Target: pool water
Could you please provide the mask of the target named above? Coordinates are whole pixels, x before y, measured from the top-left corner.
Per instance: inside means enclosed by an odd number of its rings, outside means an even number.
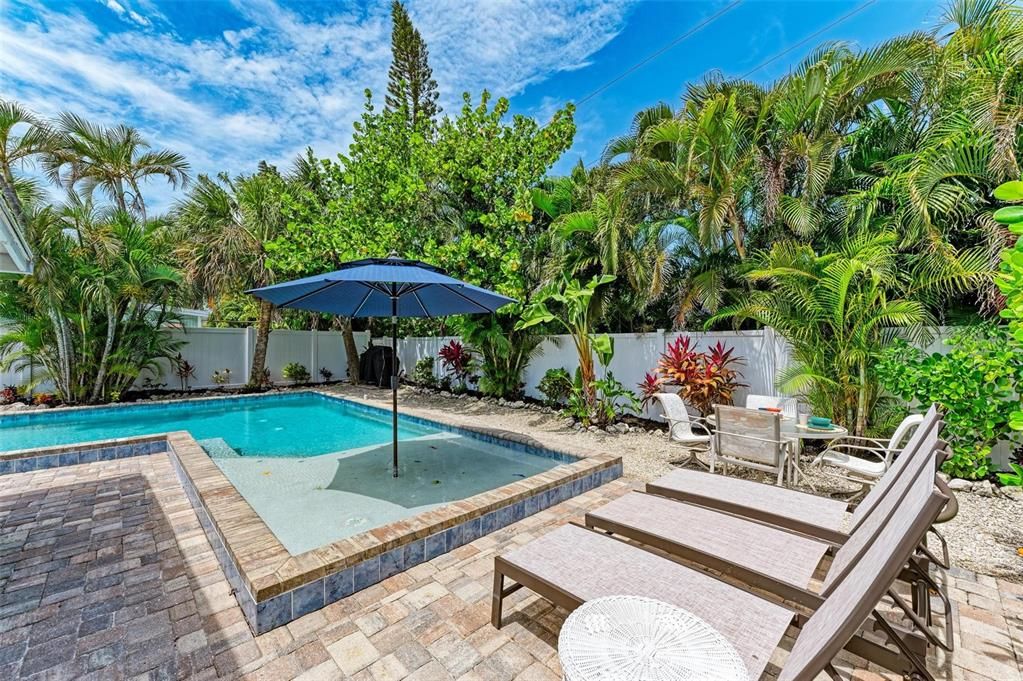
[[[399,477],[392,477],[391,418],[388,412],[369,410],[340,399],[313,394],[182,402],[168,404],[34,414],[28,418],[0,418],[0,451],[94,441],[186,430],[199,442],[249,504],[293,555],[552,469],[562,463],[558,458],[530,453],[511,443],[486,441],[465,432],[430,426],[399,417]]]
[[[238,454],[245,456],[304,457],[391,441],[390,414],[371,413],[342,401],[307,394],[240,399],[219,399],[35,414],[26,420],[0,418],[0,451],[51,446],[137,436],[185,430],[197,440],[221,438]],[[437,431],[399,420],[399,439],[418,437]]]

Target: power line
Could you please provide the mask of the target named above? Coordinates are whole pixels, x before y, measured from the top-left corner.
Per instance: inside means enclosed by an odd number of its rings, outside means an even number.
[[[725,14],[742,4],[745,0],[736,0],[713,14],[695,26],[680,35],[666,45],[635,64],[611,80],[605,83],[578,101],[577,105],[583,104],[648,63],[660,56]]]
[[[868,0],[849,12],[785,49],[772,56],[741,76],[739,80],[744,80],[753,73],[770,64],[822,34],[846,21],[869,7],[877,2],[877,0]]]

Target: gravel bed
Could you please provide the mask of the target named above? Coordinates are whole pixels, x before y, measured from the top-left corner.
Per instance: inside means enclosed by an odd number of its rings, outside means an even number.
[[[650,432],[640,429],[624,434],[578,431],[566,427],[564,417],[527,408],[514,409],[470,398],[444,397],[437,394],[420,394],[403,387],[399,401],[427,411],[432,410],[478,419],[483,425],[523,432],[543,432],[552,441],[578,444],[615,453],[623,456],[625,477],[641,482],[651,481],[675,468],[672,462],[685,458],[686,451],[676,444],[669,443],[664,430]],[[1019,552],[1023,544],[1023,503],[1000,497],[985,497],[971,493],[958,493],[960,511],[956,518],[938,528],[948,542],[953,562],[958,566],[981,573],[1023,583],[1023,556]],[[808,490],[811,483],[817,494],[839,496],[852,490],[853,485],[811,470],[798,487]],[[389,404],[390,392],[373,388],[344,386],[336,388],[335,392],[376,400]],[[757,479],[758,472],[732,468],[729,473]]]

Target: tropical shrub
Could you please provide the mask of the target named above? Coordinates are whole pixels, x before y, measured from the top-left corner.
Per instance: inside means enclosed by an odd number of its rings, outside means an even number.
[[[416,363],[411,378],[412,382],[418,385],[426,387],[433,387],[437,384],[437,380],[434,374],[434,366],[435,362],[433,357],[422,357]]]
[[[211,377],[212,382],[217,385],[225,385],[230,383],[231,371],[229,368],[219,370],[215,370]]]
[[[285,365],[282,369],[282,376],[287,379],[291,380],[293,384],[306,383],[310,380],[310,373],[304,365],[296,362],[292,362]]]
[[[1011,473],[997,473],[996,475],[1000,483],[1004,486],[1019,487],[1023,487],[1023,466],[1014,462],[1010,462]]]
[[[1011,205],[998,209],[993,216],[995,221],[1008,226],[1009,231],[1017,236],[1014,246],[1001,251],[1001,266],[996,282],[1005,299],[1005,306],[1000,313],[1001,317],[1007,320],[1012,339],[1019,347],[1023,342],[1023,235],[1023,205]],[[1016,204],[1023,203],[1023,181],[1006,182],[994,190],[995,199]],[[1010,415],[1010,426],[1016,430],[1023,430],[1023,411],[1017,410]]]
[[[34,405],[50,407],[57,406],[60,402],[59,397],[51,393],[38,393],[33,396],[32,401]]]
[[[8,405],[18,401],[19,395],[17,387],[12,385],[7,385],[0,392],[0,405]]]
[[[319,369],[319,374],[323,381],[324,382],[330,382],[333,376],[333,372],[324,366]]]
[[[943,469],[950,475],[970,479],[984,479],[992,473],[991,448],[1002,439],[1014,439],[1010,421],[1011,405],[1019,407],[1023,385],[1023,356],[1002,328],[987,326],[958,334],[945,342],[950,348],[946,354],[927,354],[903,341],[897,341],[884,351],[877,365],[877,373],[884,387],[902,399],[923,404],[937,403],[945,413],[945,436],[952,446],[953,454]]]
[[[706,352],[697,352],[693,339],[688,336],[680,336],[665,349],[653,373],[648,373],[639,385],[644,405],[658,392],[662,391],[665,386],[677,387],[679,396],[703,415],[711,414],[715,404],[731,405],[735,390],[745,385],[739,382],[741,375],[735,366],[744,362],[734,354],[734,348],[727,348],[719,341]]]
[[[174,359],[174,371],[180,382],[182,390],[187,390],[189,386],[189,379],[195,378],[195,371],[196,367],[186,360],[179,352]]]
[[[475,382],[477,365],[470,351],[459,340],[451,340],[438,352],[442,366],[453,380],[453,386],[461,390],[467,389],[469,384]]]
[[[585,286],[576,280],[564,279],[559,283],[544,288],[523,311],[522,318],[516,325],[517,330],[530,328],[542,324],[556,323],[570,335],[577,350],[582,394],[591,409],[596,405],[594,354],[606,353],[612,339],[606,335],[594,335],[591,330],[596,320],[592,299],[599,288],[614,281],[616,277],[608,275],[594,276]],[[553,313],[548,306],[549,302],[559,304],[559,314]]]
[[[606,370],[603,377],[593,380],[590,385],[593,395],[592,399],[588,396],[584,386],[581,369],[576,370],[567,403],[567,412],[586,426],[606,427],[618,420],[628,412],[638,413],[640,404],[634,393],[626,388],[607,368],[614,356],[614,339],[607,335],[594,337],[594,348],[601,366]]]
[[[566,369],[562,368],[549,368],[539,382],[538,387],[539,391],[545,396],[545,403],[549,406],[557,406],[561,404],[568,398],[572,391],[573,384],[573,380]]]
[[[464,318],[459,325],[461,335],[470,349],[481,357],[478,366],[480,375],[478,381],[480,391],[486,395],[508,399],[519,399],[523,394],[522,375],[530,360],[540,355],[543,337],[529,331],[515,329],[513,324],[509,324],[505,315],[491,315],[476,319]]]

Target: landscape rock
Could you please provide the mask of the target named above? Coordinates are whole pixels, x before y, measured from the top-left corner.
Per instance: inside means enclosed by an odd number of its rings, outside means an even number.
[[[1017,501],[1023,501],[1023,487],[1014,486],[1001,487],[999,491],[1001,496],[1010,499]]]
[[[440,394],[441,397],[449,398],[452,397],[452,393],[448,391],[441,391]]]
[[[562,421],[562,426],[566,428],[572,428],[577,425],[574,418],[569,417]]]
[[[949,488],[955,491],[964,491],[968,492],[973,490],[974,483],[968,480],[956,478],[949,481]]]
[[[991,497],[995,496],[995,489],[993,485],[990,481],[985,480],[974,483],[973,492],[985,497]]]
[[[29,405],[22,402],[14,402],[10,404],[0,407],[0,410],[7,411],[21,411],[29,408]]]
[[[521,401],[510,402],[505,405],[512,409],[521,409],[526,406],[524,402],[520,400]]]

